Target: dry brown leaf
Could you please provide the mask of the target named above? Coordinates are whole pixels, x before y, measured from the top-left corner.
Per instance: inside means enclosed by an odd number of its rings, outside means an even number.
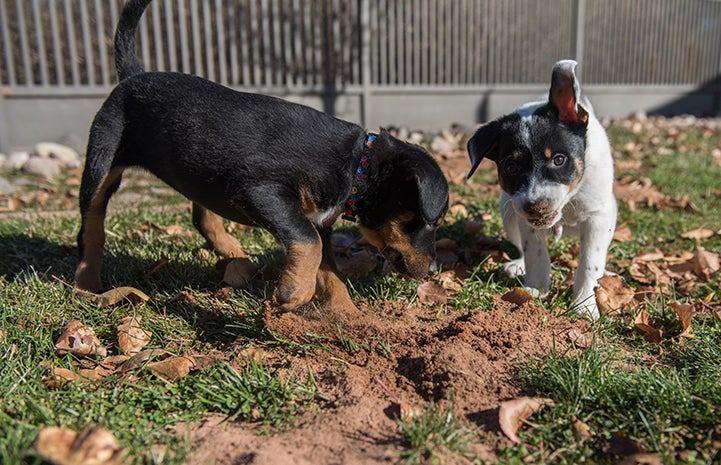
[[[717,272],[721,267],[721,261],[718,253],[706,251],[703,247],[698,247],[698,249],[691,261],[693,267],[693,271],[697,276],[705,281],[710,280],[713,274]]]
[[[502,402],[499,409],[499,424],[502,432],[514,443],[520,443],[516,433],[523,422],[534,413],[538,411],[543,405],[553,405],[552,399],[540,398],[521,397],[516,399]]]
[[[77,372],[61,367],[52,367],[50,375],[43,379],[43,384],[49,389],[61,389],[75,383],[82,384],[87,384],[102,378],[95,370],[87,369],[81,369]]]
[[[255,276],[257,275],[259,268],[256,264],[249,259],[244,257],[231,259],[225,268],[223,280],[225,282],[234,288],[242,288],[247,287]]]
[[[644,337],[647,341],[655,344],[660,343],[663,338],[664,331],[661,325],[657,324],[645,309],[641,309],[635,320],[634,325],[644,333]]]
[[[701,227],[699,228],[683,232],[680,236],[687,239],[697,239],[695,240],[706,239],[711,237],[716,233],[712,230]]]
[[[121,446],[112,433],[103,427],[88,427],[79,434],[71,430],[55,427],[44,428],[38,433],[38,437],[33,447],[36,453],[48,461],[56,465],[120,465],[127,455],[127,449]]]
[[[100,377],[104,377],[109,376],[115,373],[119,366],[125,362],[130,358],[126,355],[116,355],[114,356],[109,356],[104,359],[96,366],[94,370]]]
[[[92,296],[92,300],[100,307],[112,306],[125,301],[128,301],[132,303],[144,302],[150,299],[149,297],[141,291],[135,288],[127,286],[124,286],[115,288],[100,294]]]
[[[120,372],[126,372],[135,371],[145,367],[152,358],[165,359],[174,355],[167,351],[160,349],[149,349],[137,353],[118,366],[117,370]]]
[[[610,275],[601,277],[598,281],[598,286],[594,287],[595,297],[601,314],[608,314],[623,310],[623,308],[633,301],[635,292],[625,281],[623,277],[619,275]]]
[[[129,316],[121,319],[121,324],[117,326],[118,334],[118,345],[124,354],[132,355],[137,353],[150,342],[152,334],[148,331],[141,328],[138,322],[140,321],[141,317],[137,316]]]
[[[629,227],[629,222],[624,222],[616,227],[615,232],[614,230],[613,240],[619,242],[628,242],[633,240],[633,235]]]
[[[521,305],[529,301],[533,300],[533,296],[525,289],[520,287],[515,287],[504,294],[501,298],[503,300],[512,303],[516,305]]]
[[[421,303],[432,306],[437,305],[443,305],[447,303],[448,299],[448,292],[439,284],[432,281],[427,281],[420,284],[417,289],[417,294]]]
[[[98,355],[104,358],[107,354],[107,350],[100,342],[92,328],[85,326],[80,320],[71,320],[66,326],[63,332],[56,342],[55,348],[59,355],[64,355],[68,353],[79,356]]]
[[[453,204],[449,209],[448,213],[453,216],[456,217],[462,218],[466,218],[470,215],[469,214],[466,208],[463,204]]]
[[[197,366],[195,359],[187,356],[172,356],[168,358],[157,362],[152,362],[147,365],[147,369],[151,371],[156,376],[167,381],[176,381],[181,379],[188,375],[192,369],[196,368]]]
[[[656,453],[635,453],[624,457],[615,465],[664,465],[664,461],[660,455]]]
[[[671,302],[667,305],[675,311],[681,322],[682,331],[678,336],[683,337],[691,338],[696,337],[690,332],[690,327],[692,319],[695,314],[695,308],[693,304],[684,303],[676,302]]]
[[[455,270],[449,270],[441,272],[439,278],[439,282],[442,287],[448,291],[454,293],[462,291],[462,280],[458,278]]]
[[[571,329],[567,334],[568,339],[577,347],[582,348],[588,348],[590,345],[588,338],[583,332],[577,329]]]
[[[574,435],[578,440],[583,441],[587,439],[593,435],[590,428],[587,424],[580,420],[574,415],[571,418],[571,425],[573,429]]]

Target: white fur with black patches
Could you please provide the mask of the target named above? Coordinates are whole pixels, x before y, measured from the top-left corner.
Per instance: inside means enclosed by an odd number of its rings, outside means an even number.
[[[580,257],[574,285],[574,306],[577,312],[596,319],[600,316],[593,293],[598,279],[604,275],[607,253],[615,228],[617,209],[613,191],[613,163],[610,145],[606,134],[587,99],[582,99],[573,61],[564,59],[554,65],[550,92],[544,99],[525,104],[514,112],[490,122],[480,128],[467,144],[472,166],[469,177],[484,157],[496,162],[502,188],[501,213],[508,240],[518,248],[520,257],[503,265],[505,273],[512,278],[524,276],[524,284],[536,297],[547,293],[551,285],[551,264],[546,245],[548,232],[557,237],[562,232],[580,235]]]

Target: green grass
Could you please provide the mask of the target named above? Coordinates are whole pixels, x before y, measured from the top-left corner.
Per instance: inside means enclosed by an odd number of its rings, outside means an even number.
[[[28,451],[41,427],[57,425],[75,429],[90,425],[106,426],[129,450],[135,464],[156,462],[148,452],[155,445],[167,445],[170,452],[162,464],[182,464],[191,445],[175,428],[214,413],[261,425],[262,429],[291,427],[300,412],[320,406],[313,372],[289,378],[273,366],[250,358],[236,357],[171,384],[148,376],[129,381],[114,377],[103,380],[97,390],[88,385],[52,390],[43,385],[46,361],[71,369],[73,358],[56,356],[53,345],[65,323],[76,318],[95,328],[101,341],[115,341],[116,326],[124,316],[137,314],[153,336],[152,346],[176,353],[224,354],[257,345],[285,357],[322,350],[327,342],[350,354],[371,350],[387,355],[397,350],[393,342],[380,337],[371,347],[349,337],[340,325],[335,340],[327,338],[300,344],[265,331],[259,311],[272,290],[272,282],[226,296],[215,293],[223,287],[212,255],[202,253],[200,235],[170,235],[152,225],[178,225],[193,232],[187,205],[179,196],[164,191],[150,202],[113,204],[106,223],[108,234],[103,280],[107,286],[132,285],[153,296],[148,303],[99,308],[60,282],[73,282],[77,217],[50,214],[30,219],[19,215],[0,218],[0,463],[41,463]],[[636,441],[643,450],[659,454],[666,463],[721,463],[721,324],[706,311],[694,317],[694,339],[671,338],[656,346],[645,341],[629,315],[605,317],[594,326],[596,339],[591,347],[518,362],[519,375],[513,382],[527,392],[554,399],[554,405],[534,415],[518,434],[524,444],[503,447],[498,451],[500,463],[616,463],[617,457],[606,452],[611,435],[618,432]],[[721,134],[705,135],[696,127],[683,128],[685,151],[665,134],[633,134],[629,128],[617,126],[608,130],[615,148],[634,140],[642,150],[616,158],[641,160],[643,169],[623,174],[648,177],[666,195],[689,198],[698,211],[674,210],[640,207],[633,211],[620,202],[619,222],[630,221],[634,241],[612,243],[609,267],[637,286],[627,271],[629,261],[640,252],[658,249],[670,253],[695,249],[699,243],[679,237],[682,232],[702,226],[721,230],[721,168],[714,162],[710,149],[721,146]],[[465,449],[478,438],[469,433],[468,424],[432,404],[411,422],[399,422],[400,457],[408,463],[440,463],[451,454],[466,458]],[[498,268],[478,266],[443,311],[459,313],[491,309],[494,295],[503,293],[518,283],[504,278]],[[416,284],[382,272],[381,266],[373,275],[349,280],[351,298],[417,304]],[[669,296],[649,301],[648,311],[672,333],[678,332],[675,314],[665,304],[671,300],[696,301],[715,291],[718,302],[721,279],[718,272],[709,282],[698,284],[687,296],[671,287]],[[258,230],[240,229],[234,232],[271,275],[280,269],[283,258],[271,235]],[[490,212],[483,235],[502,236],[497,199],[463,197],[471,219]],[[440,236],[455,240],[463,249],[472,241],[463,234],[463,217],[441,228]],[[576,416],[598,434],[586,440],[575,439],[570,417]],[[554,309],[567,308],[573,300],[569,290],[561,290],[543,304]],[[173,257],[168,266],[152,276],[145,273],[146,266],[163,256]],[[551,255],[565,253],[576,240],[567,238],[551,246]],[[699,242],[706,250],[721,251],[721,234]],[[571,269],[556,266],[553,282],[560,283]],[[473,182],[492,182],[493,176],[485,172]],[[457,195],[470,195],[471,188],[454,186]],[[671,154],[658,154],[658,148],[667,148]]]

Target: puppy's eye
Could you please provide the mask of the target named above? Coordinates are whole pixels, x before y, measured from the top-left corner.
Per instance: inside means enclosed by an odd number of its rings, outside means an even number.
[[[520,171],[518,163],[514,161],[507,161],[504,166],[504,170],[507,175],[517,175]]]
[[[552,158],[552,162],[555,167],[559,167],[565,164],[567,159],[567,156],[562,154],[557,154]]]

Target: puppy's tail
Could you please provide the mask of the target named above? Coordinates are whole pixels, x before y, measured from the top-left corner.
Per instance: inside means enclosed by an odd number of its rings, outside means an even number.
[[[152,0],[128,0],[123,9],[117,27],[115,37],[115,52],[116,68],[121,81],[133,75],[138,74],[143,72],[135,47],[135,35],[139,21],[146,7],[150,4]]]

